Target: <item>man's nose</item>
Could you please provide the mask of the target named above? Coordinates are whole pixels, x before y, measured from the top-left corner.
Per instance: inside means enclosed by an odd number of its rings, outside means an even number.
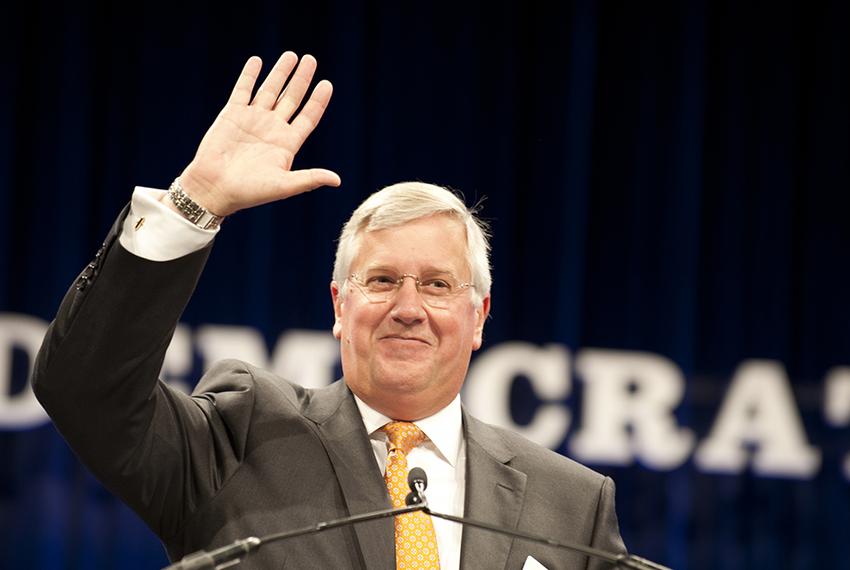
[[[425,319],[426,315],[424,307],[424,302],[418,290],[414,279],[404,279],[395,296],[394,302],[394,306],[391,312],[393,318],[406,324],[411,324]]]

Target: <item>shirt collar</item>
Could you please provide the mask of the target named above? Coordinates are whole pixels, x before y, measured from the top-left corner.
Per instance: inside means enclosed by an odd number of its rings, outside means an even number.
[[[460,397],[459,393],[448,405],[433,415],[414,422],[425,434],[434,445],[438,451],[452,466],[456,466],[462,439],[462,419]],[[372,437],[377,433],[381,438],[385,437],[380,428],[394,420],[373,409],[354,394],[355,401],[359,410],[367,432]]]

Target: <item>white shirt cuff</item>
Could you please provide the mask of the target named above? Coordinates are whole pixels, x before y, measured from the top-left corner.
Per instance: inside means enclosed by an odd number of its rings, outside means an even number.
[[[208,245],[219,231],[220,227],[209,230],[200,228],[186,219],[159,200],[166,191],[136,186],[132,197],[130,211],[125,220],[119,241],[126,250],[139,257],[153,261],[170,261],[197,251]]]

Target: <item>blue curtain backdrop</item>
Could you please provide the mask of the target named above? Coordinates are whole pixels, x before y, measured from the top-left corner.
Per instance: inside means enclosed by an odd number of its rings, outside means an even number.
[[[226,224],[184,322],[191,326],[211,323],[255,326],[270,343],[289,328],[328,330],[333,319],[327,287],[338,228],[369,192],[399,180],[418,179],[460,188],[470,203],[485,197],[483,213],[493,226],[493,317],[487,325],[485,347],[509,340],[652,352],[673,360],[688,380],[677,418],[705,439],[735,368],[747,358],[781,361],[790,377],[809,441],[824,453],[817,476],[804,480],[700,472],[692,460],[669,472],[631,466],[592,465],[618,482],[618,507],[623,536],[633,551],[678,568],[850,568],[850,484],[840,466],[850,447],[848,426],[828,426],[823,419],[823,378],[831,367],[850,364],[850,305],[848,301],[850,230],[850,6],[845,2],[764,2],[370,3],[319,1],[56,3],[33,0],[4,15],[0,82],[0,311],[50,320],[69,283],[92,255],[135,185],[165,187],[191,158],[196,145],[225,100],[245,58],[256,53],[270,63],[283,49],[313,53],[336,90],[325,120],[298,157],[298,165],[331,167],[342,175],[343,186],[235,215]],[[50,424],[0,431],[0,568],[157,568],[167,562],[154,535],[89,475]],[[22,388],[29,362],[14,350],[11,392]],[[520,383],[514,395],[517,414],[536,406],[535,396]],[[566,401],[580,426],[580,387]]]

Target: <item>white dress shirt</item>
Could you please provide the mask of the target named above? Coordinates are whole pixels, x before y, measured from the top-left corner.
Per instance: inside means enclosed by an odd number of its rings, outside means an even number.
[[[123,224],[123,230],[119,238],[121,245],[128,251],[139,257],[153,261],[166,261],[173,260],[203,248],[211,241],[220,229],[220,226],[212,230],[207,230],[200,228],[173,210],[166,204],[160,201],[165,191],[141,187],[137,187],[133,194],[130,211]]]
[[[422,467],[428,475],[428,487],[425,494],[432,510],[461,517],[464,513],[466,458],[466,448],[463,436],[460,398],[459,394],[448,406],[430,417],[414,422],[427,435],[427,440],[408,454],[408,467]],[[132,254],[153,261],[166,261],[173,260],[203,248],[215,237],[220,227],[210,230],[200,229],[159,200],[165,191],[138,186],[134,191],[129,214],[125,220],[119,240],[122,246]],[[455,570],[460,568],[460,552],[463,526],[433,517],[442,570]],[[386,435],[379,428],[393,420],[379,413],[355,396],[356,403],[371,441],[376,460],[382,473],[385,471],[388,452]]]
[[[431,509],[436,512],[459,516],[464,514],[466,452],[462,429],[461,402],[459,394],[449,405],[433,415],[414,422],[427,436],[426,442],[408,452],[408,468],[419,467],[425,470],[428,478],[428,485],[425,494]],[[462,535],[462,525],[432,517],[439,551],[441,569],[453,570],[460,568],[460,551]],[[385,474],[388,451],[387,436],[380,428],[393,420],[373,409],[355,395],[355,399],[372,445],[373,451],[381,472]]]

